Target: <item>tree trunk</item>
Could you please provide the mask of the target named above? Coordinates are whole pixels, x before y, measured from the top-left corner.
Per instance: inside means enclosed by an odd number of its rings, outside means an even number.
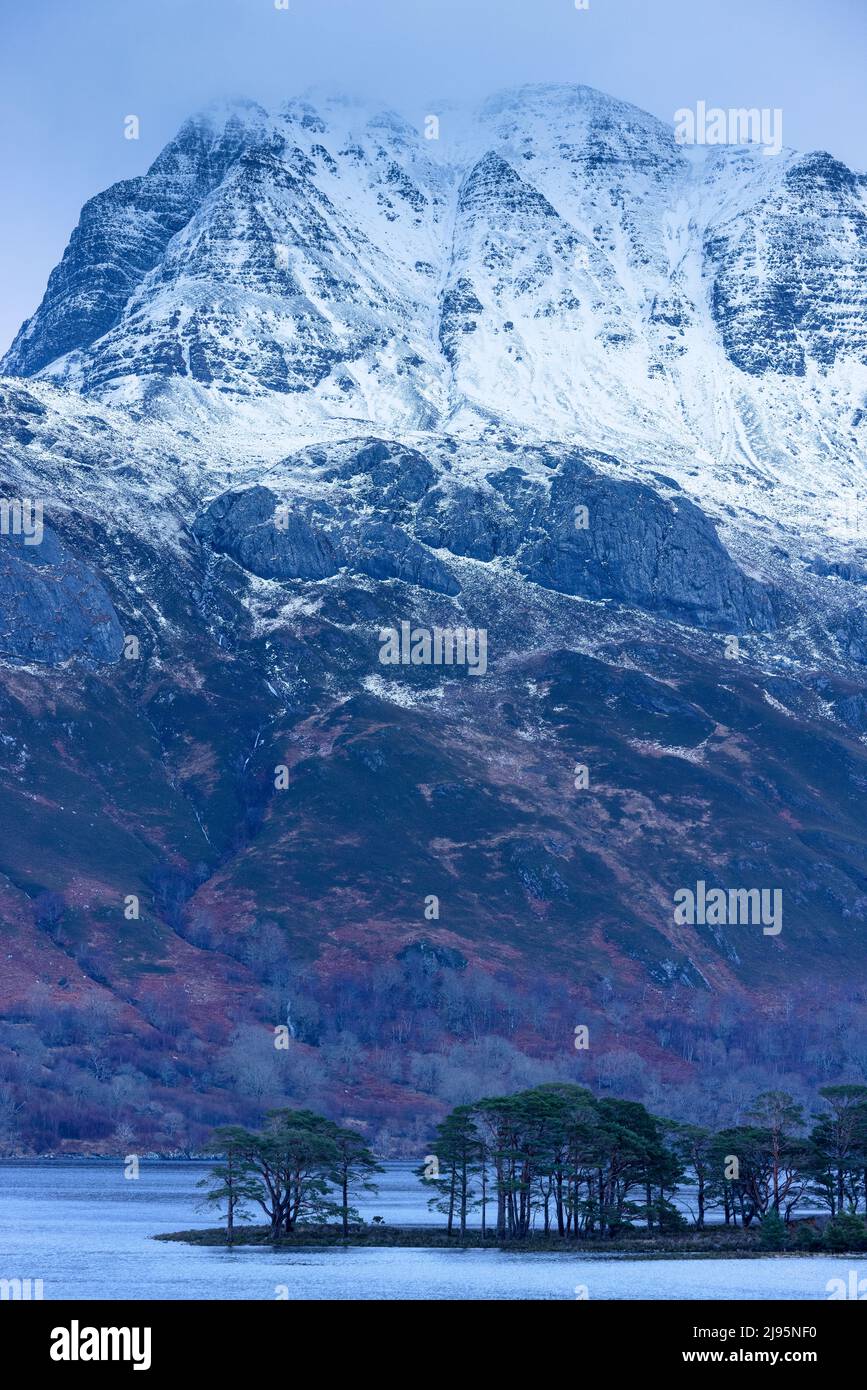
[[[455,1201],[456,1168],[453,1162],[451,1170],[447,1230],[447,1234],[451,1237],[453,1230],[454,1211]]]
[[[497,1197],[497,1236],[501,1239],[505,1238],[506,1230],[506,1194],[504,1188],[504,1177],[501,1160],[497,1159],[496,1167]]]
[[[484,1244],[486,1237],[486,1216],[487,1194],[487,1162],[486,1155],[483,1154],[481,1179],[482,1183],[481,1226],[482,1243]]]
[[[227,1209],[227,1243],[230,1247],[233,1242],[234,1216],[235,1199],[234,1194],[234,1175],[231,1148],[227,1155],[228,1198]]]

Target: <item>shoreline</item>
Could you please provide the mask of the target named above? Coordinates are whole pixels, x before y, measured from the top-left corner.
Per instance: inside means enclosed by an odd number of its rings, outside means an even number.
[[[678,1239],[638,1235],[616,1245],[601,1239],[571,1239],[541,1234],[518,1240],[504,1240],[489,1232],[483,1240],[478,1229],[449,1236],[444,1229],[419,1226],[403,1226],[350,1232],[347,1236],[339,1229],[307,1227],[272,1241],[268,1227],[239,1228],[230,1244],[224,1228],[203,1228],[153,1235],[152,1240],[226,1249],[256,1249],[264,1246],[274,1250],[326,1250],[338,1248],[384,1249],[393,1248],[466,1251],[475,1249],[496,1250],[506,1253],[558,1253],[586,1257],[637,1259],[695,1258],[714,1259],[805,1257],[851,1254],[854,1259],[860,1253],[826,1249],[817,1241],[815,1249],[800,1249],[787,1246],[778,1250],[761,1249],[757,1233],[729,1230],[689,1233]]]

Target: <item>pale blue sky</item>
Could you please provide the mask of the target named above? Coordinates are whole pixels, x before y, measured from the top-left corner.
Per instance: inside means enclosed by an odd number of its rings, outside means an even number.
[[[0,22],[0,183],[6,194],[0,228],[0,351],[39,302],[49,272],[60,257],[85,199],[112,182],[142,172],[188,114],[218,96],[247,95],[272,105],[316,82],[326,82],[424,115],[431,97],[480,97],[502,86],[539,81],[576,81],[600,88],[671,120],[675,110],[704,98],[709,104],[782,107],[785,144],[803,149],[825,148],[859,170],[867,168],[867,0],[590,0],[589,11],[577,11],[573,0],[290,0],[289,12],[275,10],[274,0],[1,0]],[[123,139],[123,117],[132,112],[141,118],[141,140]]]

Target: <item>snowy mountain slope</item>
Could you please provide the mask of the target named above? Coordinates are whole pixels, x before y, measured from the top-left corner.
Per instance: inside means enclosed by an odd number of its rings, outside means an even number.
[[[0,395],[0,496],[42,499],[48,545],[32,556],[17,536],[0,537],[0,919],[9,961],[0,1004],[18,1028],[37,975],[57,1000],[111,1003],[173,1078],[179,1015],[197,1057],[272,1015],[271,964],[306,967],[323,988],[344,969],[372,990],[420,939],[483,971],[512,971],[541,1013],[556,986],[571,1016],[608,980],[667,1009],[670,989],[752,999],[760,1009],[805,978],[846,983],[861,966],[867,899],[862,796],[867,783],[867,510],[862,493],[865,417],[864,181],[822,155],[681,149],[657,119],[586,88],[546,87],[501,94],[470,115],[443,107],[436,141],[398,117],[330,98],[221,108],[187,123],[147,173],[91,200],[38,309],[4,359]],[[783,887],[784,935],[686,931],[672,922],[672,892],[699,879]],[[485,630],[487,673],[380,661],[381,631],[404,624]],[[357,1082],[352,1104],[380,1104],[378,1064]],[[657,1048],[639,1016],[622,1045],[644,1054]],[[130,893],[142,906],[139,926],[127,930],[119,915]],[[452,1025],[424,1019],[423,1053]],[[428,893],[441,897],[442,921],[420,918]],[[398,1066],[389,1084],[413,1090]]]
[[[159,262],[172,236],[185,226],[207,192],[218,185],[244,151],[259,138],[264,128],[265,112],[253,103],[220,118],[216,110],[186,123],[175,139],[166,147],[145,176],[123,181],[88,201],[61,264],[53,271],[40,311],[23,325],[5,362],[8,372],[32,374],[69,352],[88,347],[112,327],[144,275]]]
[[[394,435],[434,429],[473,439],[489,423],[532,438],[568,438],[613,454],[626,466],[663,468],[719,515],[731,508],[824,531],[842,527],[863,468],[867,358],[865,181],[825,155],[769,157],[752,147],[683,149],[657,119],[584,87],[541,87],[500,94],[476,113],[443,110],[439,140],[428,140],[399,116],[335,100],[291,102],[270,117],[253,103],[213,111],[188,123],[145,175],[92,199],[36,315],[24,326],[2,365],[6,373],[43,374],[95,396],[183,422],[212,436],[214,453],[237,452],[238,438],[264,451],[342,431]]]

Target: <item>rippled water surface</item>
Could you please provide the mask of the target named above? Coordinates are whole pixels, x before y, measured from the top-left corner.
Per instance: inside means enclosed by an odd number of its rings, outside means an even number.
[[[43,1279],[45,1298],[273,1299],[284,1286],[290,1299],[574,1299],[585,1285],[589,1299],[827,1299],[829,1279],[867,1279],[867,1259],[824,1256],[734,1260],[683,1259],[639,1260],[629,1257],[430,1250],[425,1248],[269,1251],[257,1248],[203,1248],[153,1241],[153,1234],[216,1224],[213,1216],[196,1209],[201,1197],[195,1184],[208,1170],[204,1164],[142,1162],[138,1181],[124,1180],[122,1164],[80,1161],[0,1163],[0,1278]],[[365,1218],[380,1214],[388,1224],[426,1224],[442,1220],[426,1210],[426,1195],[408,1164],[391,1164],[379,1181],[380,1193],[357,1202]]]

